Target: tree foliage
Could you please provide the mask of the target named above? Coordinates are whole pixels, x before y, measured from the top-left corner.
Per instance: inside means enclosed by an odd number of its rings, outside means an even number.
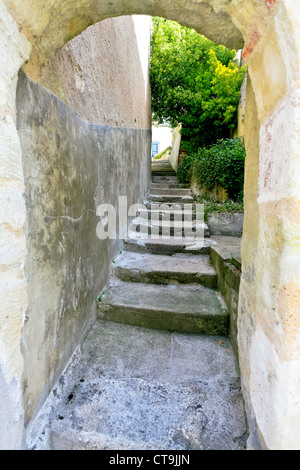
[[[152,109],[154,116],[154,120],[160,123],[167,121],[175,128],[181,122],[183,140],[190,143],[193,149],[210,144],[221,138],[229,137],[229,129],[234,128],[236,123],[236,110],[238,105],[241,85],[246,68],[239,68],[234,59],[236,52],[214,43],[198,33],[194,30],[182,26],[177,23],[159,18],[153,18],[153,24],[151,66],[150,75],[152,98]]]

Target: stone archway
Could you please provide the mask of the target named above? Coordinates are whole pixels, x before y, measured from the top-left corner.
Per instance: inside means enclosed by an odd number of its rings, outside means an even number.
[[[26,242],[23,231],[26,215],[23,197],[24,185],[21,150],[14,122],[17,75],[21,66],[28,61],[24,69],[32,79],[37,79],[50,56],[70,39],[79,34],[89,26],[105,18],[128,14],[142,14],[160,16],[176,20],[199,31],[215,41],[237,48],[244,45],[243,56],[247,63],[253,88],[248,88],[246,135],[247,156],[245,190],[245,221],[242,254],[242,275],[239,311],[239,339],[240,361],[244,393],[251,431],[251,445],[274,449],[299,448],[298,428],[299,424],[299,363],[299,258],[299,140],[299,26],[300,10],[291,0],[239,0],[229,3],[225,0],[210,0],[194,2],[168,1],[116,0],[109,2],[81,0],[51,4],[32,1],[26,3],[16,0],[6,0],[0,2],[0,12],[3,25],[1,32],[1,56],[2,66],[0,94],[1,176],[1,199],[3,240],[2,285],[5,299],[1,307],[1,362],[3,366],[0,376],[6,404],[1,416],[7,424],[3,433],[10,429],[5,440],[14,448],[20,447],[23,433],[23,410],[21,384],[23,365],[21,350],[21,334],[27,303],[27,282],[24,273],[24,262],[26,258]],[[15,414],[10,413],[9,408],[15,410]]]

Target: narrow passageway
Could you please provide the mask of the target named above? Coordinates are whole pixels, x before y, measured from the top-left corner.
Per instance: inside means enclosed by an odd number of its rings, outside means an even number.
[[[180,187],[173,170],[166,163],[152,167],[152,182],[145,201],[145,209],[131,222],[129,236],[125,243],[125,249],[112,264],[112,278],[97,300],[97,320],[82,345],[78,347],[71,361],[27,434],[29,447],[36,449],[193,450],[237,450],[246,448],[247,429],[237,361],[229,340],[229,314],[225,303],[217,288],[218,278],[209,256],[210,247],[216,243],[209,237],[209,229],[205,226],[205,243],[197,243],[179,222],[184,207],[194,208],[192,196],[189,189]],[[194,210],[192,218],[194,229],[197,223]],[[151,240],[151,234],[157,234],[157,240]]]
[[[300,318],[299,190],[300,118],[299,110],[300,4],[289,0],[213,0],[197,1],[116,0],[112,2],[77,0],[48,2],[0,0],[2,68],[0,79],[1,186],[0,191],[1,273],[0,346],[0,448],[11,450],[28,448],[129,448],[165,446],[200,447],[238,446],[218,437],[215,429],[242,436],[244,425],[227,427],[234,417],[229,400],[220,400],[232,377],[238,378],[236,363],[228,341],[228,318],[220,292],[229,310],[229,338],[239,364],[249,429],[248,450],[299,450],[300,394],[299,384]],[[141,201],[150,182],[151,108],[149,73],[150,31],[147,14],[178,21],[217,43],[239,51],[247,65],[247,80],[240,109],[246,154],[245,169],[243,239],[228,249],[224,240],[217,240],[208,220],[204,247],[186,240],[141,239],[137,233],[168,230],[168,212],[160,208],[157,228],[157,210],[148,206],[164,196],[163,203],[174,202],[176,182],[153,178],[149,200],[133,222],[130,239],[99,240],[97,207],[108,203],[118,210],[120,199],[127,197],[129,206]],[[210,333],[218,321],[227,332],[207,335],[199,330],[208,327],[208,315],[195,315],[195,307],[182,299],[201,290],[224,312],[209,319]],[[199,393],[171,408],[159,408],[153,418],[154,403],[180,396],[154,387],[199,385]],[[183,292],[170,309],[164,292]],[[170,338],[169,354],[158,347],[160,338]],[[208,424],[219,402],[226,424],[218,417]],[[162,431],[153,442],[150,435],[156,421]],[[138,399],[140,406],[134,417],[139,426],[130,428]],[[193,259],[201,262],[201,272],[194,273]],[[180,222],[175,220],[172,233],[181,234]],[[217,292],[209,258],[218,274]],[[223,266],[229,284],[220,282]],[[208,375],[218,395],[210,394]],[[109,393],[116,380],[120,384],[118,392]],[[215,354],[200,345],[213,343]],[[81,342],[93,323],[94,331]],[[145,327],[151,311],[153,324]],[[201,426],[191,427],[196,416]],[[111,298],[115,285],[119,298]],[[198,339],[194,350],[186,346]],[[235,403],[242,403],[239,389]],[[88,345],[95,335],[94,349]],[[140,292],[143,283],[147,299]],[[145,390],[150,382],[153,394]],[[171,420],[173,408],[179,412]],[[160,306],[153,308],[153,297]],[[138,338],[145,338],[138,349]],[[136,386],[128,387],[132,377]],[[203,306],[203,294],[197,305]],[[227,305],[233,300],[233,310]]]

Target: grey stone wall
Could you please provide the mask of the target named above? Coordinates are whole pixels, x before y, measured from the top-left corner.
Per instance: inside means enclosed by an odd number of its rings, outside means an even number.
[[[210,230],[210,235],[240,237],[241,237],[243,232],[243,228],[244,214],[236,212],[234,213],[225,213],[227,212],[215,213],[213,212],[208,214],[207,220],[207,224]]]
[[[229,334],[232,347],[238,360],[237,324],[239,292],[240,287],[241,271],[232,263],[236,260],[227,259],[222,250],[218,247],[211,247],[210,255],[212,263],[218,274],[218,288],[224,299],[228,308],[230,316],[230,329]]]
[[[26,274],[28,285],[28,305],[23,331],[24,383],[24,398],[26,421],[30,420],[38,404],[44,400],[63,369],[82,336],[93,319],[95,299],[109,278],[111,261],[122,247],[122,240],[98,240],[96,229],[99,219],[96,214],[97,205],[107,202],[118,208],[118,196],[128,196],[128,204],[140,202],[148,186],[150,175],[150,159],[151,131],[95,125],[89,124],[77,115],[61,100],[38,84],[30,81],[22,71],[19,77],[17,93],[17,123],[22,149],[25,180],[25,195],[27,211],[26,232],[27,247]]]

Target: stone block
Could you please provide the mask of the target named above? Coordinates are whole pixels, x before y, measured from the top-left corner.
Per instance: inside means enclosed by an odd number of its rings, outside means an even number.
[[[244,214],[239,212],[231,213],[222,212],[220,213],[208,213],[208,219],[207,223],[209,227],[211,235],[219,235],[224,236],[241,237],[243,230],[243,226]]]

